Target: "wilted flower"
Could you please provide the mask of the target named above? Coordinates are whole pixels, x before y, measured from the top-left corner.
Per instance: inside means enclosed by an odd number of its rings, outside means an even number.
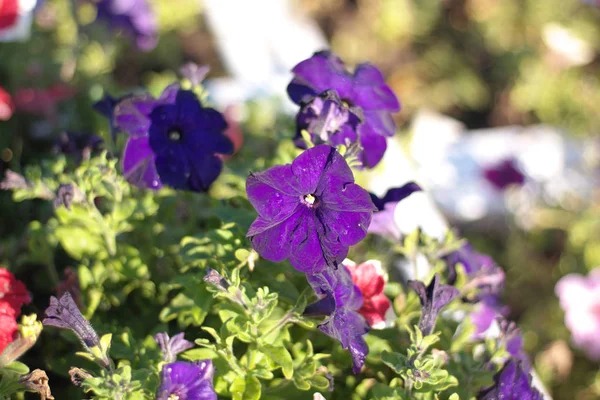
[[[36,393],[40,395],[41,400],[54,400],[48,383],[49,381],[48,377],[44,370],[36,369],[31,372],[20,377],[19,383],[23,385],[27,391]]]
[[[335,269],[346,257],[349,247],[359,242],[365,237],[375,208],[367,191],[355,184],[352,172],[343,157],[330,145],[320,145],[305,151],[290,164],[277,166],[260,173],[250,174],[246,183],[248,198],[259,214],[247,233],[254,248],[261,256],[272,261],[282,261],[289,258],[293,267],[300,271],[308,273],[318,273],[328,266]]]
[[[353,372],[357,373],[361,370],[368,352],[368,347],[362,336],[369,331],[368,325],[364,319],[357,311],[362,307],[363,301],[360,289],[353,283],[350,273],[346,268],[341,267],[336,269],[330,269],[317,274],[307,275],[307,280],[315,291],[320,300],[306,307],[305,314],[314,316],[325,315],[329,316],[317,327],[323,332],[333,338],[339,340],[343,348],[349,351],[353,360]]]
[[[222,134],[226,127],[226,123],[221,114],[212,108],[204,108],[192,91],[183,90],[177,85],[171,85],[165,89],[161,97],[157,100],[148,95],[128,97],[115,107],[115,122],[118,127],[130,135],[123,154],[123,165],[125,176],[134,184],[158,190],[165,183],[176,189],[196,191],[206,191],[219,175],[222,168],[222,161],[216,154],[232,154],[233,144]]]
[[[370,327],[374,329],[383,329],[392,326],[396,317],[391,303],[384,293],[384,289],[387,278],[383,271],[380,260],[369,260],[357,265],[356,263],[348,259],[343,261],[343,265],[350,271],[353,283],[361,290],[363,301],[362,307],[358,311],[367,321]]]
[[[70,132],[62,132],[55,142],[54,149],[55,153],[61,153],[74,158],[78,162],[89,159],[93,152],[99,151],[103,146],[104,142],[100,136],[93,134],[89,134]]]
[[[435,275],[427,288],[422,281],[409,281],[408,285],[416,292],[420,299],[422,307],[422,311],[419,323],[419,328],[424,335],[429,335],[433,332],[439,311],[459,295],[459,290],[452,286],[443,284],[439,284],[439,276]]]
[[[156,47],[158,40],[158,26],[155,15],[150,5],[147,0],[100,0],[96,2],[97,6],[97,20],[102,21],[108,25],[110,29],[123,33],[134,39],[137,46],[140,50],[149,51]]]
[[[163,361],[170,363],[174,362],[178,354],[183,352],[195,346],[193,343],[184,339],[184,332],[180,333],[170,338],[168,334],[165,332],[163,333],[157,333],[154,337],[155,340],[160,347],[161,351],[163,354]]]
[[[400,201],[417,191],[422,191],[420,186],[413,182],[409,182],[401,187],[389,189],[383,197],[381,198],[371,193],[371,198],[378,210],[374,215],[370,226],[368,232],[388,237],[395,239],[400,239],[401,233],[395,221],[394,215],[396,207]]]
[[[532,386],[530,374],[524,371],[520,363],[510,359],[499,372],[494,377],[495,384],[491,387],[479,393],[477,400],[544,400],[541,394],[537,389]]]
[[[387,146],[386,137],[395,135],[395,124],[390,114],[399,111],[400,105],[392,90],[386,85],[382,73],[374,66],[367,63],[358,65],[353,74],[348,73],[340,58],[328,51],[316,52],[311,58],[301,62],[293,68],[294,78],[287,88],[290,98],[302,107],[297,118],[298,123],[296,139],[300,139],[302,130],[307,129],[314,142],[319,140],[328,142],[335,145],[345,143],[347,139],[352,143],[358,141],[363,149],[362,160],[364,166],[372,168],[381,160]]]
[[[587,277],[577,274],[570,274],[560,279],[555,288],[555,292],[559,298],[561,307],[565,312],[565,323],[571,332],[573,341],[575,345],[585,351],[587,356],[594,360],[600,360],[600,266],[592,271]]]
[[[518,168],[514,159],[507,159],[495,165],[484,169],[483,174],[486,180],[492,184],[497,190],[503,190],[512,185],[523,185],[525,181],[525,176]]]
[[[95,347],[100,347],[100,340],[97,334],[88,321],[83,316],[77,307],[70,293],[66,292],[58,299],[52,295],[49,306],[45,311],[46,318],[42,321],[43,325],[50,326],[72,330],[80,340],[85,347],[89,350]]]
[[[184,400],[216,400],[217,396],[213,388],[212,382],[214,373],[214,368],[211,360],[204,360],[193,363],[187,362],[176,362],[164,365],[161,374],[161,383],[156,396],[156,400],[169,400],[173,399]]]
[[[15,106],[10,95],[0,86],[0,121],[6,121],[10,119],[13,114],[15,110]],[[2,26],[2,22],[0,20],[0,27]]]

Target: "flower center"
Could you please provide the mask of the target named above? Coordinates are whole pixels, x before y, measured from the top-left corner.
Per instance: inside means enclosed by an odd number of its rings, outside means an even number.
[[[176,142],[181,140],[182,136],[182,133],[180,129],[176,128],[171,128],[173,129],[169,130],[168,135],[169,140],[174,141]]]
[[[169,400],[178,400],[181,398],[176,394],[171,394],[168,399]]]
[[[301,199],[302,201],[307,207],[314,208],[318,206],[319,202],[318,198],[315,195],[311,194],[305,194]]]

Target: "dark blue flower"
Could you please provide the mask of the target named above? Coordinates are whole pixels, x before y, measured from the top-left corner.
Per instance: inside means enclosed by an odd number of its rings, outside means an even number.
[[[161,374],[161,383],[156,396],[156,400],[170,400],[174,399],[181,400],[216,400],[217,398],[212,382],[214,373],[214,368],[211,360],[203,360],[194,363],[186,362],[175,362],[164,365]]]
[[[329,51],[322,51],[303,61],[293,68],[294,78],[287,88],[290,98],[302,107],[297,117],[297,126],[296,143],[300,143],[301,131],[307,130],[315,143],[325,141],[334,145],[359,142],[362,148],[361,161],[365,167],[372,168],[381,160],[387,146],[386,138],[395,134],[395,124],[390,113],[399,111],[400,105],[392,90],[386,85],[382,73],[374,66],[367,63],[358,65],[353,74],[348,73],[340,59]]]
[[[408,286],[412,288],[419,296],[422,307],[422,311],[419,323],[419,328],[424,335],[430,335],[434,330],[438,315],[442,308],[444,307],[459,295],[459,291],[451,285],[439,284],[439,276],[435,275],[427,288],[422,281],[409,281]]]
[[[163,333],[159,333],[154,336],[155,340],[160,347],[161,351],[163,354],[163,361],[170,363],[175,361],[178,354],[183,352],[195,346],[194,344],[184,339],[184,332],[180,333],[170,338],[168,334],[165,332]]]
[[[543,396],[537,389],[532,386],[530,374],[523,369],[520,363],[510,359],[499,372],[494,377],[495,384],[491,387],[480,392],[476,399],[481,400],[543,400]]]
[[[116,126],[130,135],[124,151],[123,160],[124,173],[130,182],[153,189],[158,189],[165,183],[176,189],[196,191],[206,191],[219,175],[222,168],[222,162],[217,154],[232,154],[234,145],[222,134],[227,125],[222,115],[214,109],[203,107],[193,91],[181,90],[177,84],[167,87],[159,99],[155,99],[148,95],[135,96],[125,99],[115,107],[115,120]]]
[[[307,279],[317,295],[320,299],[306,308],[305,315],[314,316],[328,316],[318,327],[323,332],[333,338],[339,340],[343,348],[349,351],[353,360],[353,373],[359,373],[368,353],[368,347],[362,336],[368,332],[369,327],[366,321],[358,312],[363,303],[361,291],[353,282],[348,269],[341,265],[336,269],[330,269],[318,274],[307,275]]]
[[[155,15],[150,6],[147,0],[100,0],[96,3],[97,7],[97,20],[103,21],[113,30],[124,33],[134,39],[137,46],[140,50],[148,51],[153,49],[158,44],[158,26]]]

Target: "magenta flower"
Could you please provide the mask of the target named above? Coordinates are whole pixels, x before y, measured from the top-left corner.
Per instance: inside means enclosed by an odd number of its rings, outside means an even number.
[[[328,145],[319,145],[304,152],[294,160],[292,164],[277,166],[260,173],[250,174],[246,183],[248,198],[259,214],[247,233],[255,250],[264,258],[277,262],[289,259],[293,267],[302,272],[314,274],[324,270],[328,266],[334,269],[345,259],[350,247],[363,239],[366,235],[375,208],[367,191],[355,184],[352,172],[345,160],[334,148]]]
[[[367,63],[358,65],[353,74],[349,74],[340,58],[328,51],[316,52],[311,58],[301,62],[293,68],[294,78],[287,88],[289,97],[302,108],[297,117],[297,126],[296,143],[300,145],[301,131],[306,129],[315,143],[327,142],[334,145],[359,142],[363,149],[361,156],[364,167],[372,168],[380,161],[387,147],[386,138],[395,135],[395,124],[390,114],[400,111],[400,105],[395,95],[385,83],[382,73],[374,66]]]
[[[565,312],[565,323],[571,332],[573,341],[576,346],[583,350],[590,359],[596,360],[600,360],[600,266],[591,272],[587,277],[577,274],[570,274],[560,279],[555,288],[555,292],[559,298],[561,307]]]
[[[494,166],[484,169],[483,174],[486,180],[492,184],[497,190],[503,190],[512,185],[522,186],[525,181],[525,176],[516,165],[516,161],[513,159],[506,159]]]
[[[523,369],[520,363],[510,359],[499,372],[494,377],[495,384],[491,387],[479,393],[477,400],[544,400],[541,394],[536,388],[532,386],[531,379],[531,375]]]
[[[320,298],[317,302],[307,306],[304,315],[315,316],[324,315],[328,317],[317,327],[323,332],[329,336],[341,342],[343,348],[349,351],[353,360],[353,372],[357,374],[361,370],[368,352],[368,347],[362,336],[368,332],[369,327],[366,321],[358,312],[363,304],[363,298],[360,289],[353,283],[350,271],[342,266],[336,269],[330,269],[317,274],[307,275],[307,280]]]
[[[212,108],[205,108],[192,91],[183,90],[177,85],[172,85],[166,88],[159,99],[155,99],[149,95],[132,96],[122,101],[114,108],[114,120],[117,127],[130,135],[123,154],[123,165],[124,173],[128,180],[134,184],[152,189],[159,189],[165,183],[176,189],[196,191],[206,191],[219,175],[222,168],[222,161],[216,154],[232,154],[234,145],[222,134],[227,125],[221,114]]]
[[[156,396],[156,400],[169,400],[173,399],[184,400],[216,400],[217,398],[212,382],[214,373],[214,368],[211,360],[203,360],[194,363],[188,362],[175,362],[164,365],[161,374],[161,383]]]

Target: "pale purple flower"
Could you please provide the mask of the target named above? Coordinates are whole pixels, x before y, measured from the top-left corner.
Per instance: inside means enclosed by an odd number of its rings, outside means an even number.
[[[161,379],[161,383],[156,396],[156,400],[169,400],[173,399],[184,400],[216,400],[217,398],[212,382],[214,373],[214,368],[211,360],[204,360],[193,363],[189,362],[175,362],[164,365],[160,374]]]
[[[97,8],[97,19],[107,24],[111,30],[123,33],[134,39],[137,46],[140,50],[149,51],[156,47],[158,40],[158,26],[155,14],[147,0],[100,0],[96,2]]]
[[[307,276],[307,280],[320,299],[306,308],[305,315],[314,316],[324,315],[328,317],[317,327],[323,332],[339,341],[344,349],[349,351],[353,360],[353,372],[357,374],[361,370],[368,352],[368,347],[362,336],[368,332],[369,327],[365,319],[358,313],[363,303],[363,298],[360,289],[353,283],[351,275],[348,269],[341,265],[336,269],[329,269],[320,273]]]
[[[210,67],[206,65],[201,66],[193,62],[188,62],[181,67],[179,71],[182,76],[188,80],[189,80],[193,87],[200,86],[202,82],[210,70]]]
[[[416,292],[420,299],[422,310],[418,326],[423,335],[430,335],[434,330],[438,315],[442,308],[444,307],[459,295],[459,290],[452,286],[443,284],[439,284],[439,276],[435,275],[429,285],[425,286],[423,282],[417,280],[408,282],[408,286]]]
[[[352,172],[345,160],[334,148],[328,145],[320,145],[305,151],[290,164],[277,166],[263,172],[250,174],[246,183],[248,198],[259,214],[247,233],[254,249],[264,258],[277,262],[289,259],[293,267],[302,272],[315,274],[329,267],[335,269],[346,257],[349,247],[359,242],[365,237],[375,208],[367,191],[355,184]]]
[[[400,110],[400,105],[394,93],[386,84],[382,74],[375,66],[367,63],[358,65],[352,75],[347,71],[342,61],[335,55],[327,50],[316,53],[310,58],[301,62],[293,68],[294,78],[287,88],[290,98],[302,107],[297,118],[298,125],[296,139],[297,144],[303,129],[307,130],[314,141],[326,141],[332,145],[343,144],[347,140],[351,143],[359,142],[363,150],[361,157],[363,166],[371,168],[379,163],[387,147],[386,138],[395,135],[395,125],[391,114]]]
[[[561,307],[565,313],[565,323],[568,329],[571,331],[573,343],[579,348],[583,350],[590,359],[596,360],[600,360],[600,267],[596,267],[587,277],[577,274],[570,274],[560,279],[555,288],[555,292],[559,298]]]
[[[159,346],[163,355],[163,361],[170,363],[175,361],[178,354],[183,352],[194,347],[193,343],[184,339],[184,333],[182,332],[170,338],[166,332],[158,333],[153,337]]]

